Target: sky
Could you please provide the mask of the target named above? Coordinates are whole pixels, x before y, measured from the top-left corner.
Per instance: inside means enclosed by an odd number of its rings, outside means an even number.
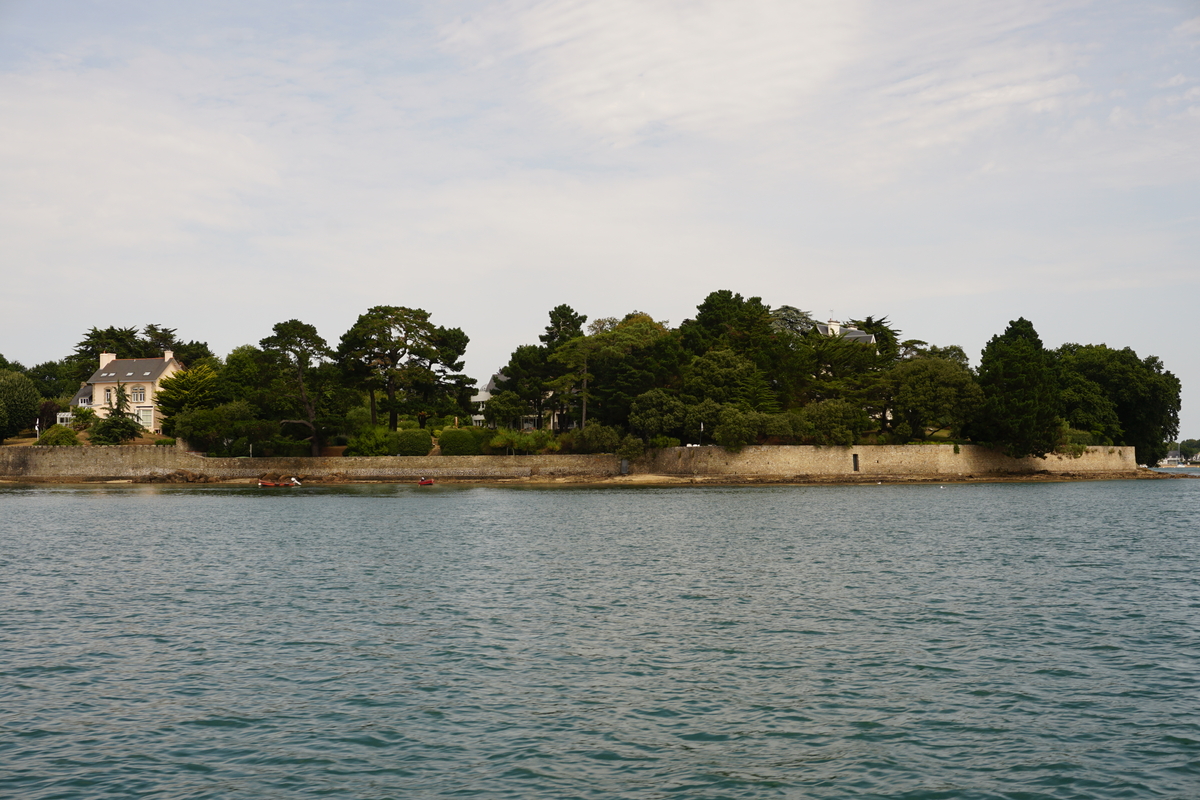
[[[1200,272],[1200,0],[907,0],[503,0],[384,3],[357,0],[164,3],[145,0],[0,0],[0,354],[28,365],[68,355],[90,327],[164,325],[223,354],[269,335],[274,323],[297,317],[333,342],[375,304],[419,307],[470,336],[466,371],[483,383],[520,344],[535,343],[550,309],[564,302],[593,319],[640,310],[676,326],[719,288],[838,319],[887,316],[906,338],[963,346],[976,364],[985,343],[1019,316],[1031,320],[1047,346],[1099,342],[1159,357],[1183,382],[1182,436],[1200,437],[1200,349],[1193,314]]]

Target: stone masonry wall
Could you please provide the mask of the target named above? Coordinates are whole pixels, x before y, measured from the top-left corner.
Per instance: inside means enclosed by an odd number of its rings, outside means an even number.
[[[600,477],[619,474],[620,460],[610,455],[373,457],[283,458],[210,458],[169,447],[147,446],[121,446],[113,447],[0,447],[0,477],[11,479],[119,479],[168,474],[180,469],[226,479],[259,477],[267,474],[308,475],[318,476],[338,473],[352,479],[394,479],[428,477],[512,478],[536,475]]]
[[[321,476],[337,473],[351,479],[472,478],[516,478],[536,475],[602,477],[620,474],[620,459],[609,455],[365,457],[288,458],[210,458],[169,447],[125,446],[117,447],[0,447],[0,477],[11,479],[119,479],[168,474],[182,469],[222,479],[253,478],[268,474]],[[1133,447],[1091,447],[1082,457],[1054,456],[1016,460],[979,446],[962,445],[958,454],[948,445],[840,447],[756,446],[732,454],[719,447],[667,448],[630,464],[630,471],[637,474],[774,477],[781,479],[806,476],[862,476],[975,475],[1042,472],[1061,473],[1132,473],[1137,470]]]
[[[1052,454],[1045,458],[1012,459],[987,448],[973,445],[961,445],[957,454],[950,445],[867,445],[851,447],[775,446],[746,447],[739,453],[730,453],[719,447],[685,447],[665,449],[637,463],[637,472],[671,475],[820,476],[852,475],[893,477],[923,475],[971,475],[1048,472],[1055,473],[1104,473],[1135,472],[1137,468],[1133,447],[1092,447],[1079,458]]]

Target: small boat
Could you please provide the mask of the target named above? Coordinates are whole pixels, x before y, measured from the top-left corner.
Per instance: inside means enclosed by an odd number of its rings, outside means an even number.
[[[434,484],[433,479],[425,478],[421,478],[418,482],[418,486],[430,486]]]
[[[301,486],[302,484],[294,476],[286,481],[270,481],[259,478],[258,482],[258,487],[266,487],[279,488],[295,486]]]

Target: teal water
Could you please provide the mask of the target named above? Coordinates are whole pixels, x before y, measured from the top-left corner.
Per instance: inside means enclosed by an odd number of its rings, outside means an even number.
[[[30,799],[124,797],[201,798],[1192,798],[1200,796],[1200,580],[1196,573],[1200,480],[1099,483],[747,488],[500,488],[368,486],[293,489],[127,486],[0,487],[0,796]]]

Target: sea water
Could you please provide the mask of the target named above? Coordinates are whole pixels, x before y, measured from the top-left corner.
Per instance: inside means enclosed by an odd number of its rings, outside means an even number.
[[[0,796],[35,800],[116,797],[209,798],[1200,798],[1200,578],[1196,573],[1200,480],[937,486],[578,488],[360,486],[289,489],[107,485],[0,488]]]

